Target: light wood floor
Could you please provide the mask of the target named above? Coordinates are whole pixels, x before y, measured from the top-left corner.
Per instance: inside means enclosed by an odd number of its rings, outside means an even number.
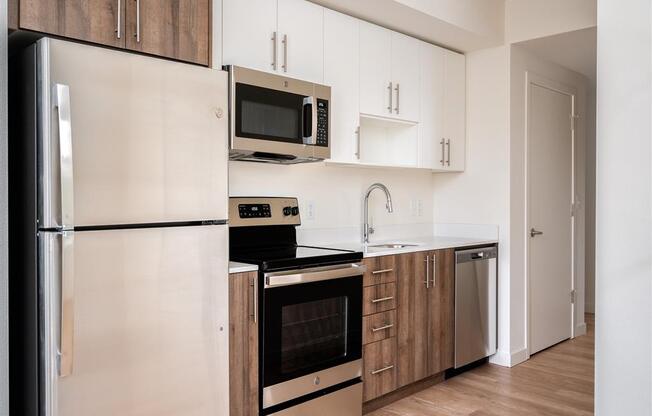
[[[588,334],[559,344],[535,355],[528,361],[510,369],[490,364],[485,365],[458,376],[377,410],[369,415],[378,416],[500,416],[509,415],[520,416],[541,415],[546,416],[593,415],[594,383],[594,315],[586,315]]]

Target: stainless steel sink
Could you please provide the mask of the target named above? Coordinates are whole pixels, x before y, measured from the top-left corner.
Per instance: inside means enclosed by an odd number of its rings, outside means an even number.
[[[398,249],[411,247],[415,247],[419,246],[417,244],[397,243],[385,243],[387,244],[382,244],[370,245],[367,247],[372,248],[379,248],[394,249]]]

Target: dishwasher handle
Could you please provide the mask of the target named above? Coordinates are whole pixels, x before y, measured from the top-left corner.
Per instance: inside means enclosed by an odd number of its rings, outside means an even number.
[[[490,246],[488,247],[483,247],[465,250],[456,251],[456,263],[463,263],[488,260],[497,258],[497,246]]]

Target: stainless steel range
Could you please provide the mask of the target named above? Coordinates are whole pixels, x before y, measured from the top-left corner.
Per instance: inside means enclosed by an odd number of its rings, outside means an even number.
[[[363,253],[326,248],[296,245],[296,226],[301,224],[297,198],[266,198],[239,197],[230,199],[230,260],[259,265],[258,298],[260,353],[260,414],[281,416],[316,415],[361,416],[362,411],[362,276],[365,268],[361,263]]]

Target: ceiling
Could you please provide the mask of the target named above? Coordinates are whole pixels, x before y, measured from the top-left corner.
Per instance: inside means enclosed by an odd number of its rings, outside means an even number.
[[[525,41],[516,44],[526,48],[542,58],[556,63],[584,75],[592,81],[594,86],[596,82],[597,31],[596,27],[584,29],[552,36]]]

